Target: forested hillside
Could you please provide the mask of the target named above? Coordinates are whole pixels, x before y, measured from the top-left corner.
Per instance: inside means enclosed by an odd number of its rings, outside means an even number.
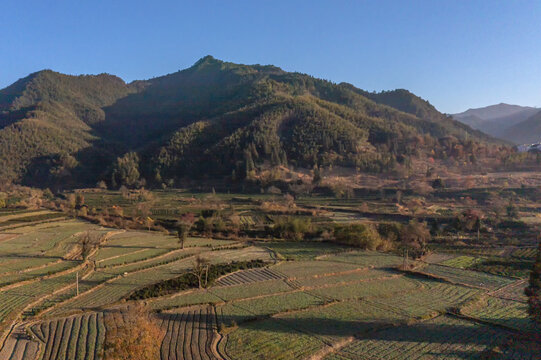
[[[260,168],[280,165],[309,168],[316,166],[342,166],[373,173],[391,172],[398,164],[410,164],[412,159],[453,160],[465,164],[476,162],[478,157],[497,152],[501,143],[440,113],[426,101],[405,90],[369,94],[349,84],[337,84],[298,73],[290,73],[273,66],[243,65],[224,62],[206,56],[187,69],[158,78],[127,84],[112,75],[70,76],[48,71],[33,74],[0,91],[0,175],[4,180],[25,182],[32,185],[61,187],[93,185],[102,179],[112,186],[140,184],[143,178],[148,185],[176,184],[187,178],[222,178],[238,180],[253,176]]]

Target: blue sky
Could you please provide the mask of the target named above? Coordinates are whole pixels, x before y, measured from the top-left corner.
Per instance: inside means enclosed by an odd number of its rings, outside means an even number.
[[[3,1],[0,5],[0,89],[34,71],[46,68],[69,74],[113,73],[128,81],[166,74],[188,67],[201,57],[210,54],[219,59],[248,64],[274,64],[286,70],[306,73],[336,82],[346,81],[369,91],[405,88],[428,100],[441,111],[451,113],[501,102],[541,107],[541,1],[398,0],[348,1],[255,0],[247,1],[223,0],[176,1],[64,0]]]

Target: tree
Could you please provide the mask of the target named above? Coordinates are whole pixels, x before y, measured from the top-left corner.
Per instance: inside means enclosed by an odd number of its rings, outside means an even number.
[[[525,292],[528,297],[529,308],[529,312],[530,316],[534,322],[541,326],[541,243],[540,241],[538,248],[536,260],[533,268],[530,275],[529,286],[525,291]]]
[[[427,249],[427,244],[430,239],[430,233],[428,228],[426,224],[419,222],[415,220],[411,220],[407,225],[403,226],[400,232],[400,239],[402,246],[404,250],[405,262],[407,264],[408,257],[411,255],[414,259],[426,254]]]
[[[320,168],[316,165],[314,165],[313,170],[313,176],[312,183],[316,185],[320,183],[322,180]]]
[[[146,227],[147,227],[147,228],[149,232],[151,228],[154,223],[154,221],[150,216],[146,216],[148,217],[144,218],[144,222]]]
[[[104,347],[106,360],[151,360],[160,359],[160,351],[161,343],[166,332],[159,327],[156,321],[147,308],[139,304],[129,306],[129,308],[122,316],[123,321],[120,324],[114,320],[112,315],[106,315],[107,334]]]
[[[80,193],[77,193],[75,202],[75,206],[78,210],[79,209],[84,205],[85,201],[84,195]]]
[[[192,267],[191,273],[196,277],[198,281],[198,285],[199,289],[204,288],[202,287],[207,286],[208,278],[209,262],[205,259],[198,255],[193,262],[193,269]],[[206,278],[203,280],[204,276]]]
[[[117,159],[113,173],[116,184],[121,184],[130,187],[134,187],[138,182],[140,176],[139,169],[139,159],[138,155],[134,152],[130,152],[121,157],[117,158]]]
[[[7,206],[7,202],[8,197],[7,194],[3,193],[0,193],[0,208],[3,208]]]
[[[80,235],[78,240],[79,250],[80,255],[83,260],[87,260],[88,257],[94,249],[98,247],[100,242],[99,238],[88,231],[85,231]]]
[[[515,219],[519,217],[519,215],[517,207],[513,204],[510,203],[506,208],[507,216],[512,219]]]
[[[477,240],[480,241],[480,234],[481,222],[483,218],[483,214],[477,210],[470,209],[463,212],[459,220],[463,225],[466,230],[471,231],[477,231]]]
[[[191,229],[195,222],[195,215],[192,213],[187,213],[182,215],[176,224],[177,232],[178,239],[182,249],[184,248],[184,244]]]

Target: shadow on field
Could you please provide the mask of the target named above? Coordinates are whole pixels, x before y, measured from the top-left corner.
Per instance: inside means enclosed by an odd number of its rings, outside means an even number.
[[[441,356],[464,359],[469,359],[478,357],[480,353],[490,348],[496,344],[502,344],[512,333],[505,330],[466,322],[445,316],[439,317],[439,321],[435,323],[430,320],[409,325],[405,323],[373,320],[360,321],[320,318],[295,318],[293,312],[290,318],[272,318],[266,317],[257,319],[250,316],[218,316],[226,326],[235,325],[253,331],[261,331],[262,337],[266,333],[281,333],[291,337],[292,342],[296,336],[305,334],[312,335],[329,344],[354,335],[360,341],[382,341],[378,351],[382,350],[381,346],[390,351],[402,352],[406,348],[413,348],[425,355]],[[205,322],[209,323],[218,320],[202,314],[198,324],[193,325],[202,327]],[[167,318],[171,319],[173,315],[168,313],[158,314],[159,319],[163,320]],[[181,322],[186,320],[185,316],[177,316],[175,321]]]

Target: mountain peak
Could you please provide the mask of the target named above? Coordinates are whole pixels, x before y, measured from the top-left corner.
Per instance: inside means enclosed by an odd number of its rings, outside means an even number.
[[[204,67],[203,66],[209,65],[222,63],[222,61],[215,58],[211,55],[207,55],[203,57],[193,64],[192,68]]]

